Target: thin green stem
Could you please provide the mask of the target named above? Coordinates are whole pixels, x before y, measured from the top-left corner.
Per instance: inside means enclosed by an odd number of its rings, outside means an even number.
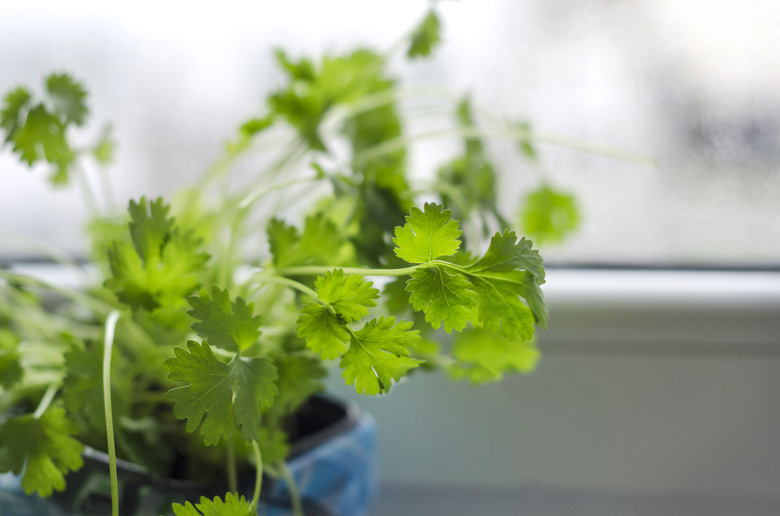
[[[76,290],[72,290],[60,287],[30,276],[2,270],[0,270],[0,278],[5,279],[8,281],[46,289],[59,294],[79,304],[90,307],[99,313],[104,313],[108,311],[113,307],[107,303]]]
[[[74,302],[78,305],[90,307],[99,315],[107,314],[116,308],[110,304],[96,297],[91,296],[79,290],[64,288],[47,282],[34,277],[7,271],[0,270],[0,279],[15,283],[42,288],[58,294]],[[130,316],[122,320],[127,323],[126,332],[138,345],[132,349],[135,352],[139,351],[143,352],[160,348],[156,345],[150,334]],[[148,366],[143,361],[139,361],[140,371],[148,371]],[[49,320],[54,319],[49,313]],[[146,347],[141,347],[142,342]]]
[[[353,103],[335,106],[328,117],[322,122],[322,127],[330,128],[339,127],[345,121],[378,108],[388,105],[397,104],[407,100],[424,100],[441,101],[443,96],[450,96],[454,99],[456,95],[448,95],[438,88],[432,88],[427,86],[399,87],[388,88],[361,98]],[[451,114],[451,109],[443,110],[449,106],[436,107],[436,114]]]
[[[293,516],[305,516],[303,510],[300,492],[294,477],[293,476],[286,463],[283,462],[280,467],[280,475],[284,480],[288,488],[292,505],[293,512]]]
[[[633,163],[639,165],[649,167],[655,166],[655,162],[648,157],[628,151],[607,146],[598,145],[577,139],[555,135],[539,133],[523,129],[496,128],[457,127],[448,129],[435,131],[391,139],[355,155],[353,162],[357,165],[363,164],[368,161],[408,147],[412,143],[427,140],[457,136],[465,138],[505,138],[523,141],[528,140],[549,144]]]
[[[288,165],[302,158],[308,150],[297,141],[284,155],[268,168],[262,171],[253,185],[249,187],[254,192],[247,197],[243,192],[236,196],[225,195],[225,200],[223,213],[232,218],[230,222],[230,232],[222,253],[221,262],[218,268],[218,279],[225,287],[231,287],[233,279],[230,275],[233,260],[242,227],[250,214],[250,208],[255,201],[270,192],[290,186],[284,183],[271,187],[262,186],[267,176],[273,176]],[[227,167],[232,160],[227,160],[222,166]],[[310,181],[299,179],[289,183]],[[224,171],[216,174],[218,175],[228,173]]]
[[[36,335],[45,339],[53,333],[60,331],[64,331],[83,339],[91,339],[100,338],[102,331],[95,326],[68,318],[62,315],[46,311],[42,306],[26,306],[20,309],[18,305],[14,309],[14,321],[20,326],[25,328],[29,335]],[[14,306],[10,304],[7,306]]]
[[[464,274],[471,274],[468,269],[460,265],[445,261],[436,259],[437,260],[433,260],[425,265],[439,265],[455,270]]]
[[[332,110],[332,115],[327,118],[323,125],[331,127],[340,125],[341,122],[383,106],[396,103],[398,99],[398,88],[388,88],[376,93],[365,96],[351,104],[339,105]]]
[[[200,181],[200,186],[204,188],[211,182],[227,174],[230,170],[231,166],[242,153],[244,149],[240,152],[225,152],[218,161],[211,166],[202,177]]]
[[[206,172],[201,178],[197,190],[204,190],[210,182],[220,179],[226,180],[234,163],[243,156],[252,152],[264,151],[271,148],[277,149],[283,146],[287,143],[289,147],[297,147],[300,143],[296,140],[284,142],[274,141],[264,141],[263,145],[259,145],[256,140],[242,145],[238,149],[234,148],[229,148],[224,151],[222,155]]]
[[[324,274],[335,269],[340,269],[346,274],[354,274],[368,276],[386,276],[395,277],[408,275],[421,268],[430,267],[434,265],[441,265],[459,270],[461,272],[466,272],[466,270],[455,264],[441,260],[432,260],[432,261],[402,268],[384,269],[327,266],[323,265],[303,266],[296,266],[277,269],[273,272],[283,275],[317,275]],[[287,284],[296,288],[293,284],[300,286],[299,290],[314,296],[316,296],[316,292],[297,282],[280,276],[270,275],[264,272],[261,272],[252,277],[258,280]]]
[[[11,243],[15,249],[20,249],[27,253],[43,257],[57,265],[64,266],[79,272],[85,279],[88,277],[84,266],[80,264],[71,256],[60,247],[45,241],[38,240],[25,235],[15,235],[11,236],[4,236],[4,243]]]
[[[295,266],[276,269],[274,272],[281,275],[300,275],[300,276],[324,274],[335,269],[340,269],[346,274],[351,274],[367,276],[388,276],[395,277],[408,275],[418,269],[425,266],[427,264],[420,264],[407,267],[390,269],[368,268],[342,267],[322,265],[302,266]]]
[[[228,486],[229,492],[237,493],[238,489],[237,470],[237,466],[235,444],[232,438],[227,443],[227,464]]]
[[[103,384],[103,392],[107,439],[107,449],[109,457],[109,466],[112,504],[112,516],[119,516],[119,496],[114,429],[112,409],[111,388],[111,363],[112,351],[116,326],[120,316],[120,312],[115,310],[110,312],[106,320],[105,327],[104,347],[102,380]]]
[[[296,141],[291,147],[292,148],[270,166],[259,173],[256,178],[253,184],[247,187],[244,191],[257,189],[269,177],[273,177],[290,165],[302,159],[310,150],[300,142]],[[239,200],[231,199],[231,202],[239,202],[243,195],[239,195]]]
[[[327,307],[331,306],[320,298],[315,291],[299,282],[285,277],[268,274],[261,272],[252,276],[252,281],[255,281],[265,283],[271,283],[288,286],[301,292],[311,297]]]
[[[58,390],[58,386],[54,384],[49,385],[42,398],[39,404],[34,413],[34,417],[38,420],[48,408],[53,400]]]
[[[77,181],[85,203],[87,206],[89,211],[94,217],[98,212],[98,208],[95,196],[90,185],[83,168],[77,162],[74,168],[75,168]]]
[[[15,399],[20,399],[26,393],[36,392],[42,389],[51,387],[61,385],[62,381],[62,374],[54,371],[40,371],[28,369],[25,373],[22,386],[21,384],[16,392],[17,396]],[[39,407],[43,405],[44,409],[41,414],[50,406],[39,403]],[[36,408],[36,413],[39,411]]]
[[[228,238],[223,254],[219,268],[219,279],[221,284],[226,288],[232,287],[233,279],[232,274],[233,268],[232,266],[233,256],[236,251],[236,247],[241,233],[241,229],[249,213],[247,209],[242,207],[235,214],[232,221]]]
[[[311,297],[313,300],[327,308],[329,312],[335,315],[337,310],[328,302],[319,297],[317,292],[299,282],[285,277],[269,275],[262,272],[255,274],[252,278],[252,280],[261,282],[274,283],[291,287]]]
[[[453,263],[440,260],[434,260],[425,265],[439,265],[451,269],[468,276],[472,277],[487,278],[496,281],[511,283],[517,283],[517,280],[510,276],[509,277],[496,274],[487,273],[484,269],[478,269],[476,270],[467,268]]]
[[[256,440],[252,442],[252,447],[254,454],[256,465],[256,474],[254,490],[251,508],[251,513],[256,514],[260,499],[262,486],[263,468],[263,464],[261,451],[258,443]]]
[[[112,181],[106,166],[99,166],[97,172],[98,181],[100,186],[101,193],[106,203],[110,209],[114,209],[117,204]]]
[[[395,57],[395,55],[399,53],[404,46],[406,46],[414,34],[416,26],[412,29],[404,34],[393,43],[385,52],[385,60],[389,61]]]
[[[239,204],[239,209],[246,209],[258,200],[266,195],[275,191],[281,190],[298,184],[303,184],[316,182],[326,178],[314,177],[294,179],[266,187],[261,186],[253,191],[241,200]]]

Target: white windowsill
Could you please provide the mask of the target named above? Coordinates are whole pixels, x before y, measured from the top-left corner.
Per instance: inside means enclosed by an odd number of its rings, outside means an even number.
[[[688,351],[715,351],[780,354],[780,272],[657,270],[607,270],[549,269],[544,291],[550,310],[550,329],[542,333],[540,339],[549,344],[552,351],[576,351],[577,346],[593,346],[614,349],[617,344],[628,350],[647,350],[647,345],[660,349],[684,348]]]
[[[540,332],[540,340],[547,352],[560,353],[601,350],[608,352],[715,352],[780,355],[780,272],[660,270],[562,269],[550,268],[547,274],[547,282],[543,288],[550,310],[549,330]],[[83,276],[76,271],[55,265],[34,264],[15,267],[16,271],[34,276],[59,285],[75,287],[91,274],[88,268]]]

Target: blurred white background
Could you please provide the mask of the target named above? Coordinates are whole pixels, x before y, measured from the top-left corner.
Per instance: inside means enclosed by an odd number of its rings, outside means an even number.
[[[543,249],[549,262],[710,265],[776,265],[780,258],[780,55],[777,51],[780,5],[775,1],[674,0],[509,0],[473,1],[443,1],[444,43],[433,60],[410,64],[394,61],[394,72],[410,84],[443,84],[453,91],[470,91],[477,101],[513,118],[530,120],[536,130],[630,150],[658,160],[655,169],[542,145],[543,170],[554,183],[580,196],[585,221],[581,232],[564,245]],[[279,85],[280,77],[273,64],[272,49],[281,45],[295,57],[345,49],[360,43],[383,51],[419,20],[428,6],[423,0],[368,2],[358,0],[262,2],[226,1],[217,3],[48,1],[0,2],[0,92],[22,83],[41,86],[43,76],[53,71],[66,71],[87,83],[94,127],[113,121],[120,146],[112,174],[119,201],[144,194],[161,195],[191,180],[215,160],[225,140],[243,119],[262,110],[262,96]],[[0,256],[28,256],[30,252],[18,239],[34,238],[52,244],[81,255],[84,210],[76,193],[50,190],[43,180],[44,172],[19,166],[7,147],[0,154]],[[536,184],[537,177],[504,140],[490,146],[513,185],[502,190],[505,211],[514,215],[522,193]],[[420,174],[430,173],[437,162],[436,146],[420,145],[413,158]]]

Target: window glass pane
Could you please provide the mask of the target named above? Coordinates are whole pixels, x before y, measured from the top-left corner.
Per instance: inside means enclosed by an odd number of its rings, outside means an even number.
[[[780,55],[776,49],[780,6],[775,0],[688,0],[590,0],[497,0],[440,2],[445,42],[433,59],[422,63],[393,62],[398,76],[412,86],[437,86],[438,95],[470,91],[476,104],[514,120],[528,120],[539,133],[655,158],[655,167],[540,142],[541,165],[523,159],[509,140],[491,140],[490,149],[508,182],[501,192],[501,206],[514,219],[525,193],[539,185],[540,177],[578,197],[582,214],[582,230],[561,245],[542,246],[549,262],[626,264],[771,265],[780,263]],[[262,97],[279,84],[271,49],[283,45],[293,56],[343,50],[359,43],[386,50],[420,18],[428,4],[415,0],[386,2],[298,0],[272,3],[226,1],[215,4],[142,2],[120,8],[109,2],[20,2],[0,4],[0,92],[22,83],[40,86],[44,76],[53,71],[68,71],[88,85],[95,130],[108,121],[114,122],[119,146],[112,174],[118,205],[133,196],[166,194],[196,177],[214,160],[238,123],[262,109]],[[81,228],[88,211],[77,191],[52,191],[43,180],[47,171],[20,166],[7,146],[0,153],[3,186],[0,191],[0,258],[35,255],[27,240],[34,239],[79,255],[85,247]],[[456,142],[422,142],[413,156],[416,177],[428,178],[438,164],[457,150]],[[427,118],[409,122],[412,131],[425,132],[438,123]]]

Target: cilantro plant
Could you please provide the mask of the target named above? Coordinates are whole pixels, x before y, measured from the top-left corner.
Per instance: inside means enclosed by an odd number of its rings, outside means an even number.
[[[92,146],[74,145],[73,136],[89,119],[86,88],[66,73],[48,76],[41,96],[21,85],[3,96],[0,126],[7,150],[33,169],[49,168],[52,183],[66,186],[73,178],[94,208],[92,262],[100,279],[73,291],[4,268],[0,272],[0,470],[20,475],[25,492],[45,497],[65,488],[68,474],[81,468],[84,446],[107,451],[112,461],[113,514],[118,514],[115,458],[132,461],[156,475],[215,482],[228,477],[225,496],[173,505],[175,515],[244,516],[257,513],[263,473],[289,478],[284,465],[290,444],[290,418],[308,398],[323,389],[322,379],[332,368],[360,394],[382,395],[415,369],[442,370],[454,379],[482,383],[500,380],[507,373],[532,371],[536,363],[535,328],[547,326],[543,260],[528,238],[519,237],[496,202],[501,178],[488,153],[487,137],[513,138],[520,153],[533,163],[539,159],[538,143],[571,144],[565,140],[533,133],[527,124],[478,125],[481,108],[466,98],[450,106],[452,128],[434,133],[407,135],[404,100],[416,94],[401,87],[388,69],[396,50],[415,60],[431,55],[440,39],[440,22],[435,3],[419,25],[387,55],[364,48],[315,60],[276,53],[285,84],[269,94],[263,111],[243,121],[220,158],[200,179],[171,198],[130,200],[126,215],[100,211],[84,177],[86,160],[109,163],[113,145],[106,129]],[[576,201],[546,181],[528,195],[521,216],[526,232],[537,239],[559,240],[577,227]],[[411,181],[407,168],[410,147],[421,138],[458,138],[463,152],[439,168],[428,182]],[[247,157],[261,155],[263,142],[282,134],[290,141],[259,173],[239,177],[236,171]],[[255,468],[254,492],[238,494],[240,476]]]

